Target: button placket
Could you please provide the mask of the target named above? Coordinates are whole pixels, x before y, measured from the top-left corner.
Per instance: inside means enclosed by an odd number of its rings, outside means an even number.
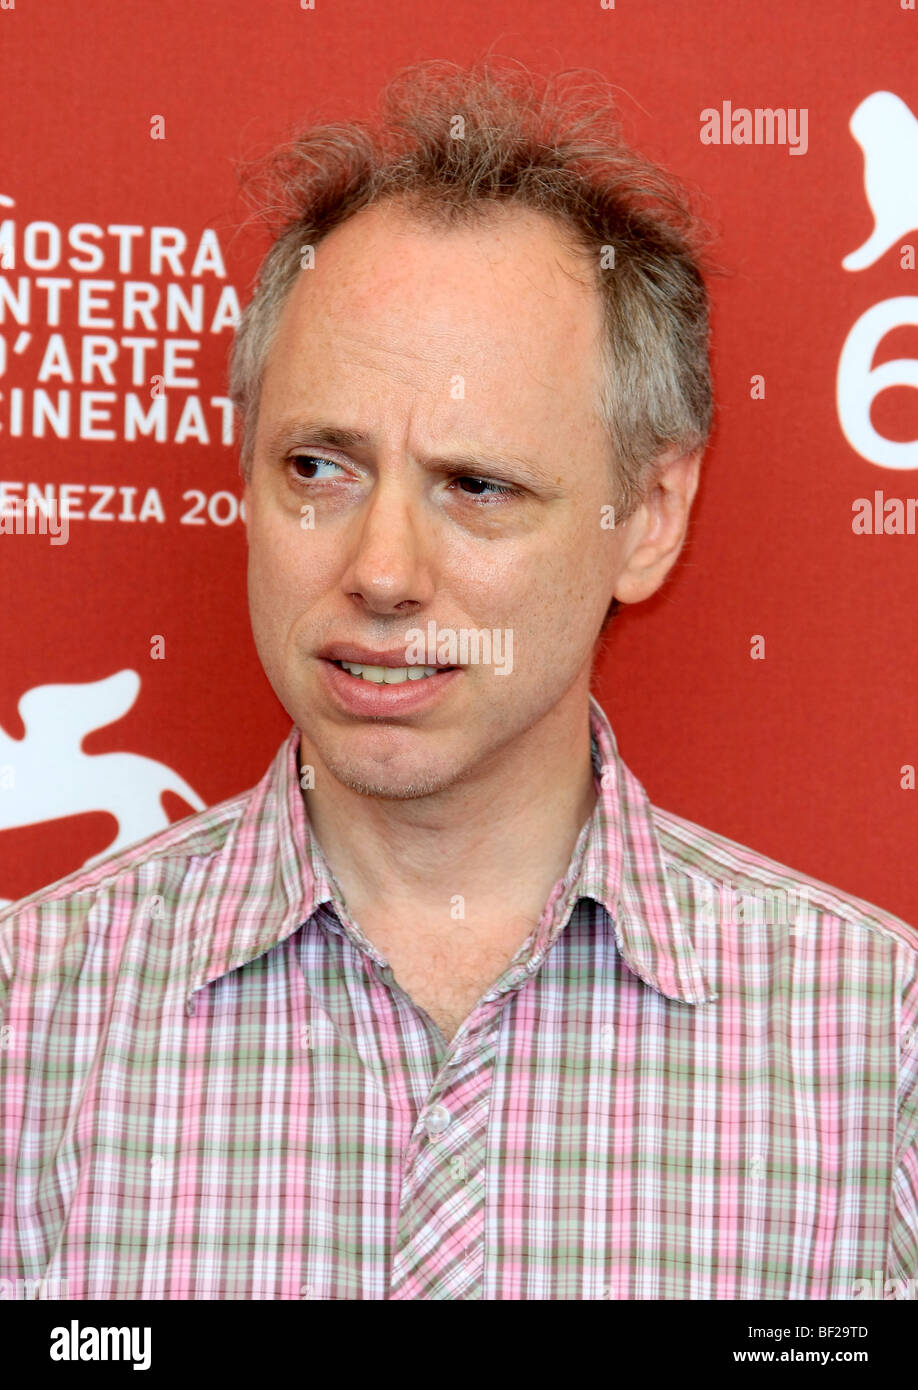
[[[486,1137],[481,1131],[481,1115],[469,1126],[469,1115],[461,1108],[453,1111],[438,1101],[421,1111],[413,1144],[419,1145],[404,1171],[396,1246],[390,1277],[390,1298],[475,1297],[481,1277],[484,1244],[483,1233],[484,1206],[483,1167]]]

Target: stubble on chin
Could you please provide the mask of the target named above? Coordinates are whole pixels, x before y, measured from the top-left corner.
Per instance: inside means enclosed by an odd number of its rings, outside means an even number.
[[[322,761],[327,771],[337,782],[360,795],[382,800],[404,801],[417,799],[443,792],[463,777],[453,771],[416,768],[410,773],[403,767],[373,767],[349,757],[323,752]],[[309,757],[302,760],[308,763]]]

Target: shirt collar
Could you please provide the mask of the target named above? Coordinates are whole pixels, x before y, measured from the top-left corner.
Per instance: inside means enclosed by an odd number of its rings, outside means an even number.
[[[196,914],[190,984],[186,999],[186,1013],[193,1013],[195,991],[279,945],[315,913],[322,903],[336,899],[329,871],[309,827],[301,785],[298,752],[301,731],[294,724],[261,781],[246,795],[243,811],[216,857],[205,897],[212,906],[208,912]]]
[[[644,787],[620,757],[612,728],[600,704],[590,695],[591,753],[598,794],[574,896],[591,898],[606,908],[622,958],[634,973],[664,996],[687,1003],[710,1002],[718,997],[705,978],[688,930],[682,919],[669,880],[652,807]]]
[[[610,723],[594,696],[590,696],[591,754],[598,799],[592,816],[581,832],[566,876],[556,887],[550,928],[541,946],[544,952],[559,934],[580,898],[590,898],[606,909],[622,959],[637,976],[666,997],[692,1004],[717,998],[708,985],[668,883],[664,858],[647,793],[620,757]],[[340,892],[309,825],[300,779],[298,726],[293,726],[261,781],[249,793],[244,809],[215,859],[206,897],[215,905],[207,915],[198,908],[186,1012],[193,1013],[195,991],[281,943],[326,903],[341,907]],[[363,945],[378,956],[366,938]]]

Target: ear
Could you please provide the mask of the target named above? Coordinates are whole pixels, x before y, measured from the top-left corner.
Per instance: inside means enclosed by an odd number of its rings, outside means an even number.
[[[702,449],[682,454],[674,447],[655,463],[651,482],[643,501],[624,525],[629,532],[623,565],[614,590],[614,597],[624,603],[638,602],[651,596],[662,584],[680,552],[686,535],[690,511],[699,482]]]

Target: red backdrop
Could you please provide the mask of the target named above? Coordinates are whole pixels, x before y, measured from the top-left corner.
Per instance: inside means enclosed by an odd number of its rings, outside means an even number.
[[[617,0],[617,4],[470,1],[459,7],[407,0],[394,9],[358,0],[196,0],[122,1],[0,0],[0,87],[4,95],[0,220],[7,223],[0,348],[0,488],[70,489],[69,543],[55,547],[44,535],[1,535],[0,898],[18,898],[103,851],[118,831],[117,800],[93,784],[91,759],[115,751],[132,755],[118,772],[150,788],[172,768],[210,805],[256,782],[289,724],[259,668],[248,626],[236,446],[223,438],[232,290],[244,301],[264,246],[237,195],[234,162],[264,153],[302,121],[364,115],[395,68],[430,56],[469,61],[491,46],[546,72],[581,65],[599,68],[619,86],[628,139],[703,191],[728,275],[713,284],[717,423],[687,548],[671,581],[653,601],[622,613],[596,684],[625,756],[656,802],[918,923],[918,879],[914,871],[918,797],[902,769],[918,762],[913,614],[918,534],[856,534],[851,511],[857,497],[918,498],[918,444],[905,449],[895,469],[851,446],[842,417],[873,423],[873,454],[918,435],[916,316],[918,213],[906,190],[918,184],[918,14],[899,0],[773,0],[766,7],[719,0]],[[706,143],[704,110],[731,108],[807,111],[807,143]],[[873,353],[867,320],[851,343],[851,379],[839,413],[835,381],[848,335],[871,307],[901,297]],[[130,435],[131,410],[149,410],[154,376],[166,376],[163,438]],[[872,233],[864,151],[886,240],[861,270],[841,265]],[[33,419],[37,391],[72,414],[67,430]],[[201,296],[200,318],[166,310],[170,284]],[[162,302],[129,325],[124,301],[153,285]],[[18,713],[25,693],[46,685],[74,686],[34,701],[34,719]],[[134,671],[112,695],[87,686],[122,671]],[[155,259],[182,239],[154,228],[178,228],[188,247],[176,261]],[[166,790],[163,814],[177,819],[189,805]],[[869,366],[896,360],[881,394]],[[860,144],[848,124],[859,108],[868,129]],[[765,660],[750,657],[755,636],[765,637]],[[100,713],[127,710],[100,728]]]

